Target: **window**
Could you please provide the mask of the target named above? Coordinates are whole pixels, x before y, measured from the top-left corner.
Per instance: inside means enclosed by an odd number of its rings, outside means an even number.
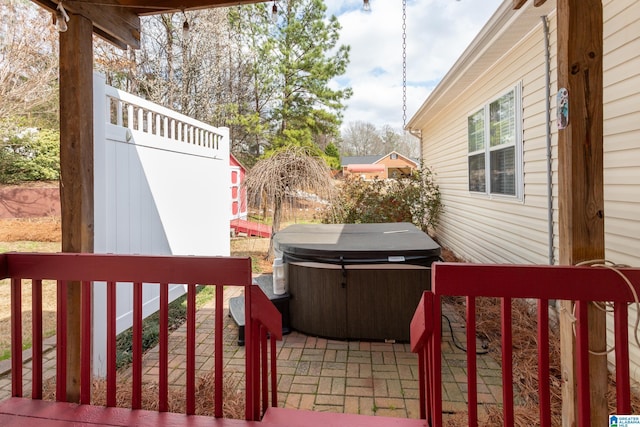
[[[517,86],[470,115],[467,120],[468,128],[468,160],[469,188],[470,192],[520,197],[522,192],[520,189],[522,184],[520,158],[522,140],[521,129],[520,87]]]

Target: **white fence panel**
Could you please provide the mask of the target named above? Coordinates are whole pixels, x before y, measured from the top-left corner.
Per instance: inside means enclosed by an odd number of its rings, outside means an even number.
[[[231,203],[228,129],[213,127],[106,85],[102,76],[94,75],[94,178],[95,230],[94,249],[96,253],[167,255],[195,255],[224,256],[230,253],[229,224],[229,207]],[[132,288],[130,284],[120,284],[117,293],[117,333],[132,326]],[[106,325],[94,324],[93,363],[94,374],[104,376],[106,367]],[[145,317],[159,309],[158,287],[150,285],[143,289],[143,313]],[[106,286],[96,286],[94,301],[95,318],[102,318],[106,309]],[[185,292],[185,285],[171,285],[169,298],[173,300]]]

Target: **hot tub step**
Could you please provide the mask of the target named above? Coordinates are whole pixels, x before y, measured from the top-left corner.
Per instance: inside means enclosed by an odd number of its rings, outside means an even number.
[[[253,279],[253,285],[257,285],[274,304],[282,316],[282,333],[287,334],[291,332],[289,310],[289,294],[287,293],[280,295],[273,293],[273,288],[272,275],[261,275]],[[245,303],[244,296],[229,298],[229,315],[239,327],[238,338],[238,345],[243,346],[245,342],[244,332],[245,324]]]

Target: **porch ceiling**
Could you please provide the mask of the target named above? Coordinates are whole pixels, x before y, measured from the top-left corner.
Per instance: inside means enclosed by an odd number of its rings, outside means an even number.
[[[91,20],[93,24],[95,33],[125,50],[129,46],[135,48],[140,48],[140,16],[200,9],[257,3],[261,0],[159,0],[155,1],[133,0],[64,0],[63,5],[68,13],[81,15]],[[54,13],[61,0],[31,0]]]

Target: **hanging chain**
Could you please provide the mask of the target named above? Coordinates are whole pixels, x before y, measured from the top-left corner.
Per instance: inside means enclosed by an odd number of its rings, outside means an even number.
[[[406,0],[402,0],[402,50],[403,84],[402,82],[403,95],[402,99],[403,105],[402,104],[403,112],[403,130],[406,126],[407,114],[407,94],[406,96],[407,88],[407,65],[406,42],[406,6],[407,2]]]

